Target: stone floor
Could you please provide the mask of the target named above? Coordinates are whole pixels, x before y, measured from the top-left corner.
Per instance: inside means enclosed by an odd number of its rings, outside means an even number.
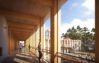
[[[23,48],[21,52],[20,51],[16,51],[13,57],[11,57],[11,56],[6,58],[1,62],[4,63],[38,63],[38,59],[39,58],[35,57],[35,54],[34,56],[32,55],[31,55],[29,51],[28,51]]]
[[[4,63],[38,63],[38,59],[37,55],[34,54],[32,48],[29,52],[29,49],[24,48],[20,51],[21,50],[16,50],[13,55],[13,56],[12,58],[11,56],[6,58],[1,62]],[[50,62],[46,62],[44,59],[43,63],[48,63]]]
[[[9,57],[5,59],[2,63],[38,63],[38,59],[34,56],[29,55],[31,54],[25,53],[21,53],[19,54],[20,53],[17,54],[13,57]]]
[[[19,53],[21,54],[17,53],[14,57],[8,57],[1,63],[38,63],[38,59],[34,56],[32,56],[28,53]]]

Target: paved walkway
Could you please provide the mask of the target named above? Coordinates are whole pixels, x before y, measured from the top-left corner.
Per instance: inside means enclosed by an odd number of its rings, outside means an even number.
[[[8,57],[1,63],[38,63],[37,59],[38,61],[37,57],[36,59],[34,55],[34,57],[32,56],[28,53],[21,53],[19,54],[20,53],[17,54],[13,57]]]
[[[28,51],[24,51],[24,48],[23,51],[19,52],[20,51],[15,52],[15,55],[12,57],[8,57],[5,59],[3,59],[5,60],[1,62],[3,63],[38,63],[38,59],[34,56],[36,55],[30,55],[32,54]]]

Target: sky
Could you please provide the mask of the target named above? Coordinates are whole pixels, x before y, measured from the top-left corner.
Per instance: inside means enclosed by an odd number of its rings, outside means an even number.
[[[68,0],[61,8],[61,28],[60,26],[61,30],[60,34],[61,32],[61,34],[67,32],[65,31],[73,26],[75,27],[79,25],[81,27],[86,27],[90,30],[94,27],[95,29],[95,0]],[[45,22],[45,26],[46,28],[44,29],[49,29],[50,27],[50,19],[47,19],[46,24]]]

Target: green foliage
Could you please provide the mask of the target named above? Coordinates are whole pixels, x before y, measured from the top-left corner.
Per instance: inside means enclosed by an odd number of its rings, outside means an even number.
[[[89,44],[91,42],[95,42],[95,28],[91,28],[93,29],[90,31],[89,30],[87,27],[82,28],[78,25],[75,29],[74,27],[68,29],[66,33],[62,35],[64,36],[62,37],[66,37],[64,38],[68,37],[72,39],[79,40],[83,41],[82,42],[82,48],[83,50],[87,50],[88,47],[85,46],[85,44]]]
[[[66,33],[61,36],[66,37],[68,37],[72,39],[76,39],[74,40],[78,39],[83,41],[84,43],[85,40],[89,40],[93,41],[95,36],[95,27],[94,29],[93,27],[91,32],[90,32],[87,27],[81,28],[78,24],[77,28],[75,28],[73,27],[68,29]],[[93,32],[94,32],[94,33],[90,33]]]

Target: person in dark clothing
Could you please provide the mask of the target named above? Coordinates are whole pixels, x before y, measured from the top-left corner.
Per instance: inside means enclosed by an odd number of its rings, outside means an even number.
[[[19,43],[19,51],[21,54],[22,50],[22,43]]]
[[[39,41],[38,48],[39,58],[38,56],[39,63],[41,63],[42,54],[41,50],[41,46]]]
[[[31,46],[30,45],[28,47],[30,53],[30,51]]]

